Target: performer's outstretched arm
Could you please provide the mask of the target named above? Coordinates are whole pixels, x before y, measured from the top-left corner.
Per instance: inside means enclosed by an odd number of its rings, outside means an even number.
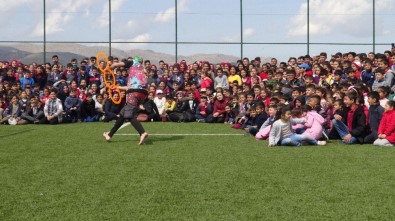
[[[125,63],[123,62],[116,62],[118,63],[114,63],[109,67],[112,69],[116,68],[117,67],[124,67],[125,65]]]

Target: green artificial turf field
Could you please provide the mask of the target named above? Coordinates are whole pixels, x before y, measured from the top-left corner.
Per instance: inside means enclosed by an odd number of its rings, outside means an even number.
[[[51,126],[43,125],[10,126],[0,125],[0,220],[278,220],[395,220],[395,148],[380,148],[369,145],[343,146],[334,141],[324,147],[317,146],[268,148],[266,141],[258,142],[252,137],[244,137],[242,132],[221,124],[175,123],[144,123],[150,135],[146,145],[138,146],[138,135],[114,136],[112,142],[105,142],[101,134],[112,127],[112,123],[80,123]],[[137,133],[129,126],[121,130],[119,134]],[[196,134],[210,134],[215,136],[202,136]],[[237,134],[232,136],[213,134]]]

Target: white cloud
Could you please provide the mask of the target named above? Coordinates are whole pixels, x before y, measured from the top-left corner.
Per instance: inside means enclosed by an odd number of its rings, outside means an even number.
[[[145,34],[141,34],[133,38],[129,39],[115,39],[112,41],[117,42],[146,42],[151,40],[152,39],[152,35],[148,33],[143,33]],[[117,43],[113,43],[112,46],[123,50],[134,49],[140,48],[144,48],[148,45],[145,43],[141,43],[135,44],[131,43],[129,44]]]
[[[175,17],[175,7],[172,7],[165,10],[166,11],[161,11],[157,13],[154,19],[156,22],[160,22],[164,23],[166,22],[173,21]],[[181,0],[178,2],[177,9],[178,13],[186,11],[188,7],[187,6],[187,0]]]
[[[372,20],[372,0],[349,0],[345,1],[335,0],[312,0],[310,3],[310,35],[324,35],[334,33],[341,33],[353,36],[364,36],[371,35],[369,31],[366,31],[364,24],[371,24]],[[300,6],[298,15],[291,17],[288,34],[290,36],[305,36],[307,32],[307,17],[306,13],[307,11],[307,3],[304,3]],[[376,0],[376,12],[382,12],[383,10],[387,10],[392,7],[391,0]]]
[[[243,37],[250,37],[254,35],[256,31],[254,30],[256,29],[251,28],[247,28],[243,30]]]
[[[105,27],[109,25],[109,5],[107,4],[105,4],[103,8],[101,16],[99,18],[99,27]],[[112,0],[111,3],[111,11],[113,12],[120,9],[124,2],[124,0]]]
[[[146,33],[139,35],[134,38],[131,39],[131,41],[142,42],[148,41],[151,40],[152,36],[150,35],[152,34]]]
[[[80,10],[81,8],[85,8],[85,14],[91,13],[86,9],[97,1],[93,0],[76,1],[70,0],[64,0],[61,4],[57,4],[56,7],[48,7],[54,9],[47,12],[46,23],[46,34],[49,35],[65,31],[62,27],[70,21],[72,21],[75,17],[73,12]],[[31,35],[35,37],[43,35],[43,24],[41,21],[34,29]]]

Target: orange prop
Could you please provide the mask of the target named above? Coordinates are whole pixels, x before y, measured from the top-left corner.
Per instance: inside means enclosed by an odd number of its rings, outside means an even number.
[[[121,95],[120,90],[116,84],[116,78],[114,72],[110,69],[108,58],[106,54],[102,52],[99,52],[96,60],[98,68],[102,74],[105,85],[106,88],[107,86],[108,95],[109,93],[109,98],[116,104],[120,104],[121,102]],[[107,72],[111,74],[112,78],[112,84],[111,84],[107,81],[106,74]],[[103,69],[100,65],[101,58],[104,58],[106,65],[105,69]],[[119,94],[119,99],[117,100],[116,101],[113,97],[113,90]]]

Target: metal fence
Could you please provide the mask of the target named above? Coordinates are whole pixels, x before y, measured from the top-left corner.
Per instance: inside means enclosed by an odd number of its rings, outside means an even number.
[[[42,16],[43,22],[42,33],[42,39],[38,39],[32,40],[27,37],[16,40],[7,40],[1,39],[0,43],[33,43],[43,45],[43,61],[47,60],[48,46],[61,43],[66,44],[73,43],[103,45],[108,46],[108,52],[111,56],[114,45],[131,44],[136,45],[140,44],[149,45],[168,45],[174,48],[174,61],[179,60],[180,54],[180,48],[187,47],[198,47],[201,45],[206,45],[233,47],[239,47],[238,54],[233,54],[241,58],[250,54],[245,51],[252,47],[255,48],[258,46],[275,48],[277,47],[281,50],[288,47],[305,47],[304,53],[309,54],[312,52],[311,48],[318,47],[325,48],[337,46],[338,47],[351,48],[356,47],[375,52],[378,46],[390,47],[391,42],[377,41],[376,34],[376,8],[377,2],[373,0],[370,8],[371,12],[369,13],[364,12],[368,22],[360,25],[366,29],[366,32],[371,33],[371,37],[366,37],[367,41],[353,42],[342,42],[338,41],[334,42],[322,42],[318,39],[314,39],[312,32],[312,24],[318,12],[311,11],[311,5],[315,2],[312,0],[297,0],[305,5],[306,12],[298,12],[305,17],[306,33],[296,38],[299,40],[279,41],[276,37],[266,38],[255,40],[246,38],[246,27],[256,19],[258,23],[268,17],[279,18],[288,16],[287,12],[282,13],[279,8],[279,12],[267,12],[257,13],[253,12],[252,0],[232,0],[233,13],[219,13],[219,17],[221,16],[238,17],[239,23],[233,28],[238,30],[238,36],[233,39],[215,41],[209,40],[205,41],[193,40],[191,41],[185,38],[180,39],[188,30],[184,28],[180,28],[180,22],[186,21],[186,17],[198,14],[203,17],[210,17],[202,12],[185,12],[179,8],[180,0],[167,0],[169,5],[173,4],[174,10],[166,13],[174,13],[174,20],[172,23],[174,30],[170,30],[173,39],[147,41],[135,40],[120,40],[114,38],[113,14],[118,13],[123,13],[128,15],[132,15],[137,12],[129,11],[112,10],[114,2],[110,0],[101,0],[108,5],[108,38],[104,40],[94,40],[90,41],[82,40],[63,40],[49,39],[47,31],[49,26],[48,13],[54,13],[53,9],[48,11],[48,3],[52,0],[42,0]],[[261,0],[261,4],[275,8],[277,3],[271,0]],[[336,16],[353,16],[353,12],[349,14],[337,15]],[[395,18],[395,14],[389,13],[390,19]],[[278,3],[280,8],[284,8],[284,3]],[[156,1],[152,1],[153,6]],[[339,3],[345,2],[340,0]],[[130,1],[135,3],[138,1]],[[327,16],[334,16],[329,14]]]

